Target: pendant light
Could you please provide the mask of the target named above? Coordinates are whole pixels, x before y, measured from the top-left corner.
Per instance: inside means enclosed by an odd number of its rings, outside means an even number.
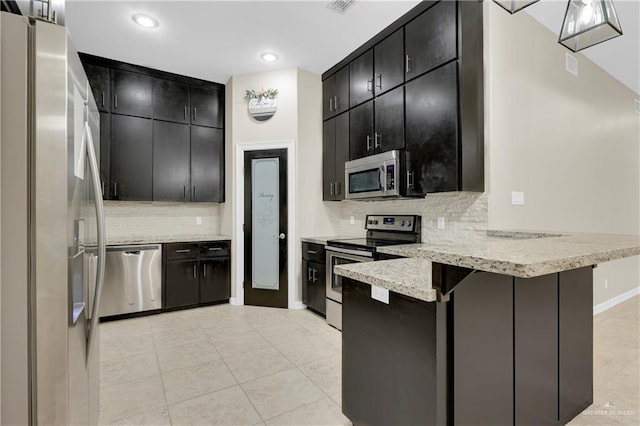
[[[540,0],[494,0],[495,3],[499,5],[510,13],[513,14],[532,4]]]
[[[602,42],[622,35],[622,31],[620,25],[612,0],[569,0],[558,42],[574,52],[576,52]]]

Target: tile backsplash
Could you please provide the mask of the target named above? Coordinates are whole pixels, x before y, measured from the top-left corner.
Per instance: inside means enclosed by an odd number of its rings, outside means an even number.
[[[341,201],[342,210],[340,228],[341,235],[350,236],[361,236],[365,235],[364,221],[367,214],[411,214],[422,215],[422,241],[429,241],[435,239],[449,238],[455,234],[457,238],[474,235],[479,231],[485,231],[488,226],[488,198],[486,193],[463,192],[430,194],[424,198],[416,199],[398,199],[379,201]],[[437,221],[439,217],[444,217],[444,229],[438,229]],[[351,217],[355,219],[351,225]]]
[[[218,235],[220,231],[220,205],[216,203],[184,203],[162,202],[138,202],[104,201],[107,236],[107,240],[132,239],[155,237],[183,237],[207,235]],[[197,224],[197,218],[201,218],[201,224]]]

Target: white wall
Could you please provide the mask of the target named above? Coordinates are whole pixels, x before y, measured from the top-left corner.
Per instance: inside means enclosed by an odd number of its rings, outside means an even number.
[[[568,51],[558,43],[554,34],[527,14],[509,15],[492,2],[485,2],[485,53],[488,138],[487,142],[488,160],[489,228],[511,228],[603,233],[640,234],[640,115],[634,111],[634,99],[639,96],[580,54],[575,54],[579,68],[577,77],[565,71],[565,55]],[[640,286],[640,257],[603,264],[594,271],[594,303],[598,304]],[[526,206],[511,206],[511,191],[525,191]],[[604,279],[608,279],[608,289],[604,288]]]

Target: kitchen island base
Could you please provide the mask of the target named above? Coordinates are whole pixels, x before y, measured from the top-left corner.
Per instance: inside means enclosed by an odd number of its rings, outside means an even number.
[[[388,304],[371,299],[371,285],[350,279],[343,279],[343,411],[355,424],[486,425],[564,425],[591,404],[593,399],[593,307],[592,267],[578,269],[531,278],[522,278],[477,271],[467,276],[440,302],[427,302],[390,292]]]

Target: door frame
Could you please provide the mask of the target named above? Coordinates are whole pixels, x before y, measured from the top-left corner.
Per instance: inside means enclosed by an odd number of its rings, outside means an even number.
[[[297,163],[295,140],[277,140],[273,141],[237,143],[234,147],[235,162],[234,183],[233,224],[233,241],[235,245],[235,264],[234,268],[235,276],[235,296],[229,300],[232,305],[244,305],[244,291],[243,287],[244,275],[244,232],[242,227],[244,220],[244,153],[250,151],[257,151],[273,149],[287,149],[287,193],[288,197],[287,206],[288,219],[287,252],[288,265],[287,269],[288,289],[287,301],[288,309],[303,309],[304,306],[301,301],[295,302],[295,296],[298,292],[298,283],[296,279],[296,265],[298,240],[296,222],[297,191],[295,175]]]

